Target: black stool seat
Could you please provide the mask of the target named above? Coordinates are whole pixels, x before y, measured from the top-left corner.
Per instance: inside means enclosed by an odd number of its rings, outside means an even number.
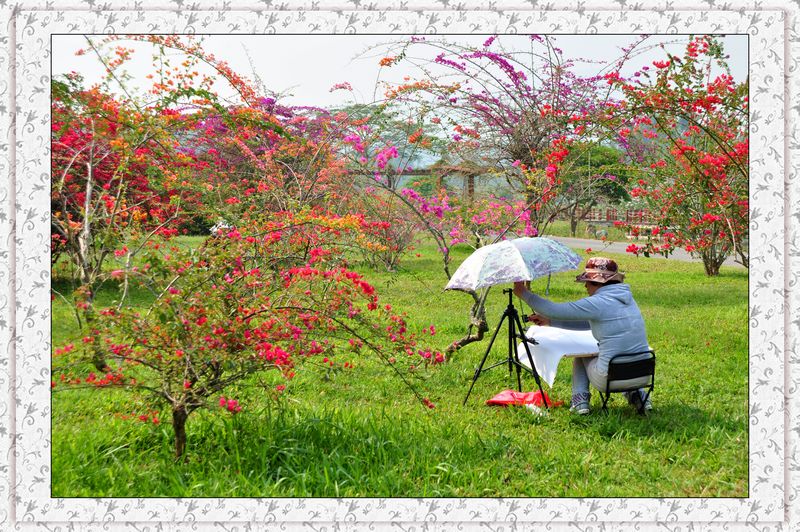
[[[641,399],[638,409],[640,414],[644,414],[646,402],[654,387],[654,374],[656,358],[654,349],[640,352],[614,355],[609,362],[608,375],[605,392],[601,392],[603,410],[607,412],[607,404],[611,393],[629,392],[643,388],[647,388],[647,393]]]

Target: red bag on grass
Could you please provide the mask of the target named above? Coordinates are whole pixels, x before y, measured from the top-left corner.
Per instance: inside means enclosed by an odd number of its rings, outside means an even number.
[[[521,405],[532,404],[538,406],[543,406],[542,392],[538,391],[532,392],[520,392],[512,390],[505,390],[486,401],[486,405]],[[548,407],[564,405],[563,401],[558,401],[554,403],[545,392],[544,398],[547,402]]]

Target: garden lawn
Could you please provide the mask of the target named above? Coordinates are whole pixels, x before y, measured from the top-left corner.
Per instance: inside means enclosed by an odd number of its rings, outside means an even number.
[[[599,393],[592,396],[593,414],[579,418],[569,413],[571,362],[563,360],[551,396],[566,403],[540,418],[523,408],[485,407],[484,400],[516,384],[502,366],[481,375],[466,407],[461,404],[489,339],[465,347],[443,365],[418,368],[411,377],[416,389],[437,406],[425,409],[391,369],[372,355],[337,355],[334,368],[310,358],[289,382],[271,373],[233,390],[245,410],[236,416],[219,411],[197,412],[188,419],[187,461],[175,462],[168,412],[161,412],[159,425],[122,419],[114,413],[127,413],[121,390],[54,390],[52,405],[52,497],[733,497],[748,496],[748,271],[723,267],[720,277],[706,278],[702,264],[611,255],[621,264],[645,317],[649,339],[658,356],[652,414],[638,417],[619,394],[612,395],[608,416],[600,411]],[[408,312],[409,328],[418,332],[434,324],[437,334],[422,338],[439,350],[464,334],[471,297],[441,290],[446,282],[435,248],[423,245],[406,258],[399,273],[378,272],[360,268],[381,295],[381,302]],[[78,333],[67,306],[58,299],[53,302],[53,337],[56,348]],[[570,272],[553,276],[549,297],[560,302],[584,296],[585,291]],[[508,300],[496,287],[489,296],[487,314],[492,332]],[[498,340],[488,361],[503,360],[507,342]],[[114,300],[114,286],[107,286],[97,295],[101,305]],[[471,251],[465,247],[456,249],[452,271]],[[533,291],[544,293],[546,278],[533,282]],[[532,377],[524,378],[524,390],[536,389]],[[147,296],[134,293],[131,300],[143,305]],[[288,385],[283,394],[273,391],[276,384]],[[342,368],[346,360],[356,367]]]

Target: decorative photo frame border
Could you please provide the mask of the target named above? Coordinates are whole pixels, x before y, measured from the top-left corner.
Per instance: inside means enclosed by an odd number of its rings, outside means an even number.
[[[10,289],[0,292],[0,343],[8,347],[9,356],[0,367],[0,386],[8,392],[1,398],[0,449],[9,459],[0,490],[2,528],[95,530],[100,522],[104,529],[199,530],[259,529],[269,524],[285,529],[351,528],[377,530],[396,526],[402,529],[505,529],[535,523],[555,530],[584,530],[580,523],[591,523],[591,530],[645,529],[648,524],[661,523],[669,529],[741,529],[780,530],[798,523],[796,460],[798,360],[792,325],[796,327],[796,295],[797,275],[788,267],[790,258],[798,255],[795,220],[800,207],[790,195],[797,160],[789,161],[783,147],[798,148],[786,98],[800,90],[794,75],[798,41],[790,25],[787,10],[716,11],[713,3],[702,4],[709,11],[589,11],[585,1],[574,11],[529,11],[537,5],[507,11],[425,10],[403,11],[291,11],[228,3],[223,11],[184,10],[180,0],[165,9],[154,1],[138,3],[135,10],[89,9],[94,3],[68,9],[20,4],[2,13],[8,35],[0,60],[8,75],[1,87],[0,125],[7,136],[0,143],[0,171],[10,179],[0,183],[0,233],[5,237],[0,252],[0,278]],[[49,207],[49,129],[50,33],[197,33],[230,32],[232,27],[239,33],[603,33],[746,33],[750,35],[751,95],[751,244],[755,250],[750,270],[750,490],[747,499],[136,499],[54,499],[50,498],[49,275]]]

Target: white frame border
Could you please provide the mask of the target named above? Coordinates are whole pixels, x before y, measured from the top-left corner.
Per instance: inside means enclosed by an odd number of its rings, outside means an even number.
[[[0,404],[11,438],[2,444],[10,459],[9,480],[3,499],[17,498],[0,517],[0,521],[27,529],[29,523],[104,522],[109,526],[158,521],[167,526],[175,522],[194,522],[194,527],[219,527],[235,512],[242,523],[292,523],[313,528],[324,523],[347,522],[359,527],[389,522],[428,526],[475,521],[511,524],[527,522],[526,516],[557,516],[540,522],[551,527],[571,527],[585,521],[616,530],[621,523],[737,523],[769,527],[797,521],[797,511],[789,511],[797,490],[792,487],[789,459],[796,468],[790,429],[798,385],[796,344],[788,327],[792,316],[783,303],[797,303],[790,291],[797,283],[784,262],[796,255],[796,230],[783,205],[790,206],[789,160],[784,159],[784,127],[791,119],[779,80],[796,67],[784,65],[786,43],[784,11],[659,11],[538,11],[328,11],[292,11],[224,12],[218,31],[213,28],[218,15],[177,10],[109,12],[22,8],[4,15],[16,30],[16,54],[2,50],[8,68],[16,60],[15,85],[7,85],[4,98],[16,106],[16,125],[0,113],[0,124],[8,133],[7,156],[0,164],[16,183],[15,192],[0,184],[0,193],[10,214],[0,218],[0,234],[9,235],[9,269],[0,264],[0,278],[16,284],[0,305],[16,332],[0,327],[0,342],[11,347],[7,366],[0,367],[0,385],[5,384],[11,396]],[[102,33],[124,28],[124,33],[151,32],[172,33],[229,31],[227,23],[238,24],[242,33],[306,33],[311,24],[319,24],[319,33],[388,32],[441,33],[478,32],[573,33],[748,33],[751,37],[751,112],[754,118],[751,129],[751,241],[755,252],[751,270],[750,383],[766,382],[750,388],[750,497],[740,499],[287,499],[50,499],[49,478],[49,286],[40,287],[43,278],[49,282],[49,262],[39,260],[48,253],[49,237],[49,45],[51,33]]]

